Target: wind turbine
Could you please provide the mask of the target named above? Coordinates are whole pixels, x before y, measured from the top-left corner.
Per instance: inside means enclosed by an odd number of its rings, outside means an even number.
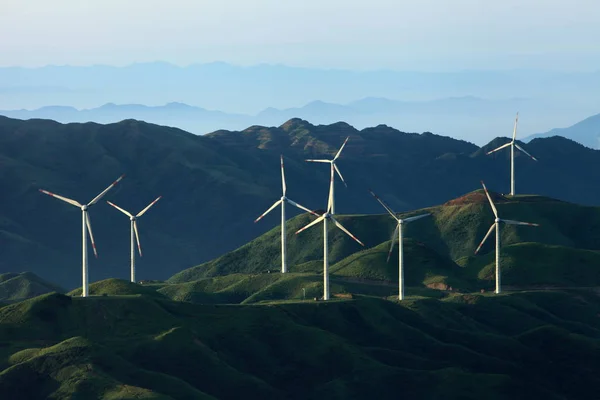
[[[346,187],[347,186],[340,171],[335,162],[339,157],[341,153],[349,138],[348,136],[335,156],[332,160],[312,159],[308,159],[304,161],[311,162],[329,163],[330,165],[332,175],[333,177],[333,172],[335,168],[335,170]],[[336,214],[335,213],[335,207],[334,200],[335,200],[333,180],[330,188],[331,208],[328,212],[332,215]]]
[[[398,300],[404,300],[404,282],[403,238],[403,234],[404,224],[432,215],[429,213],[402,219],[397,217],[395,212],[380,199],[373,191],[369,190],[372,195],[388,212],[397,222],[396,228],[392,236],[392,241],[386,262],[388,263],[397,238],[399,245],[399,291]]]
[[[141,247],[139,238],[139,234],[137,224],[137,219],[149,210],[162,196],[159,196],[146,207],[135,216],[132,214],[109,201],[106,202],[112,206],[126,215],[130,218],[131,232],[131,282],[136,283],[135,272],[135,248],[134,235],[137,242],[138,251],[141,258],[142,254]]]
[[[330,220],[341,230],[361,245],[364,246],[364,244],[354,236],[340,223],[334,218],[332,213],[331,213],[333,201],[333,191],[334,173],[332,167],[331,172],[330,186],[327,211],[318,218],[296,232],[297,234],[323,221],[324,252],[324,274],[323,272],[324,280],[324,292],[323,299],[328,301],[330,297],[329,288],[329,274],[328,267],[329,269],[328,254],[328,232],[327,228],[328,224],[328,220]]]
[[[277,201],[265,212],[254,221],[256,223],[276,207],[281,204],[281,273],[287,273],[286,239],[286,223],[285,204],[286,202],[312,214],[318,216],[316,213],[286,197],[286,192],[287,190],[285,178],[283,156],[280,156],[281,164],[282,194],[282,197]]]
[[[496,279],[496,284],[495,293],[500,293],[501,280],[500,261],[500,253],[501,249],[500,240],[500,222],[511,225],[516,225],[539,226],[539,224],[509,220],[499,218],[497,210],[491,198],[483,181],[481,181],[483,187],[490,204],[495,217],[495,221],[492,225],[474,253],[477,254],[486,240],[495,228],[496,232],[496,252],[495,257],[496,267],[495,271]]]
[[[82,288],[82,297],[87,297],[89,288],[88,267],[87,246],[86,227],[89,234],[94,254],[97,259],[98,256],[92,231],[91,224],[88,212],[88,209],[95,204],[112,188],[120,181],[122,180],[125,175],[122,175],[115,181],[87,204],[83,205],[76,201],[50,192],[45,190],[38,189],[43,193],[56,198],[72,205],[80,208],[82,212],[82,279],[83,283]]]
[[[519,114],[517,113],[514,125],[512,141],[505,144],[487,153],[487,155],[507,147],[510,146],[511,148],[511,188],[510,195],[513,196],[515,195],[515,178],[514,161],[514,157],[515,147],[530,157],[535,161],[539,161],[516,143],[516,134],[518,119]]]

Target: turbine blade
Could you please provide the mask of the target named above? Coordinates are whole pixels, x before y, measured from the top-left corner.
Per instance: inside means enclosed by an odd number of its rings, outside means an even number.
[[[323,160],[311,159],[307,159],[304,161],[310,162],[327,163],[331,163],[331,160]]]
[[[524,222],[512,220],[508,220],[502,219],[501,221],[507,224],[512,225],[517,225],[536,226],[540,226],[539,224],[533,223]]]
[[[163,197],[161,196],[160,196],[157,198],[148,205],[148,206],[138,213],[136,217],[140,217],[144,214],[157,202]]]
[[[431,215],[430,213],[426,213],[428,214],[424,214],[417,216],[410,217],[403,219],[401,219],[403,223],[406,223],[414,221]]]
[[[83,206],[78,202],[74,200],[55,194],[45,190],[39,189],[39,191],[43,193],[56,198],[63,201],[80,208]]]
[[[347,187],[347,185],[340,171],[335,163],[332,163],[333,166],[335,170],[346,187]]]
[[[516,143],[515,142],[515,146],[521,151],[527,155],[535,161],[539,161],[538,160],[526,151],[520,146]]]
[[[286,198],[287,202],[295,206],[300,209],[301,209],[313,215],[318,216],[319,216],[319,214],[293,201],[288,198]]]
[[[296,232],[295,234],[297,234],[319,223],[324,220],[325,217],[324,216],[320,216],[320,217],[316,219],[307,225]]]
[[[85,212],[86,218],[86,222],[87,228],[90,238],[94,254],[97,259],[98,257],[98,255],[95,242],[92,231],[90,218],[88,212]]]
[[[513,142],[509,142],[493,150],[488,152],[487,155],[488,155],[495,152],[507,147],[511,145],[512,143]]]
[[[94,205],[96,203],[112,188],[120,181],[124,178],[125,175],[122,175],[110,185],[103,191],[91,201],[88,204],[88,206]]]
[[[495,222],[490,228],[485,236],[475,251],[474,255],[475,254],[477,254],[485,242],[492,232],[496,226]]]
[[[491,198],[485,185],[483,181],[481,181],[483,187],[490,204],[494,213],[495,217],[498,218],[498,213],[496,208]]]
[[[334,161],[338,159],[344,147],[349,139],[349,135],[345,140],[341,147],[337,153],[333,160]]]
[[[142,257],[142,252],[140,242],[138,229],[137,224],[137,220],[134,220],[133,223],[134,231],[137,243],[139,255]]]
[[[276,207],[282,202],[281,198],[280,200],[276,201],[270,208],[261,215],[254,221],[255,223],[259,221],[261,219]]]
[[[281,164],[281,168],[282,186],[283,196],[287,195],[286,194],[287,187],[286,186],[285,176],[284,169],[284,164],[283,157],[281,154],[280,158]]]
[[[518,122],[519,113],[517,112],[515,121],[514,126],[513,133],[513,137],[512,141],[514,142],[516,139],[516,134]]]
[[[372,196],[381,204],[396,221],[400,221],[399,220],[394,211],[380,198],[370,189],[368,189]]]
[[[113,203],[109,201],[107,201],[108,204],[120,211],[126,215],[130,217],[132,217],[132,214],[131,214],[127,211],[121,208]]]
[[[390,263],[389,262],[395,243],[397,242],[398,236],[398,232],[400,228],[400,224],[398,223],[392,237],[392,240],[390,248],[388,254],[387,258],[386,263]]]
[[[340,223],[332,216],[330,216],[330,218],[338,228],[344,232],[354,240],[362,246],[364,246],[364,244],[357,238],[353,235]]]

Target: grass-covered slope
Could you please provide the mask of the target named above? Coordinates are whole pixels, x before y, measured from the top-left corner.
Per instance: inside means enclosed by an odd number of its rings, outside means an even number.
[[[24,272],[22,273],[8,273],[0,274],[0,302],[9,302],[20,301],[29,298],[35,297],[45,293],[54,292],[63,293],[64,289],[54,284],[49,282],[30,272]]]
[[[323,274],[307,273],[290,273],[284,274],[276,273],[266,274],[235,274],[205,278],[190,282],[162,285],[157,291],[171,299],[201,304],[249,304],[261,302],[311,300],[315,298],[322,299],[323,289]],[[388,297],[397,295],[397,286],[386,282],[379,282],[366,280],[349,275],[330,275],[330,289],[334,297],[350,298],[354,295],[367,295],[381,297]],[[408,295],[424,295],[438,297],[443,295],[436,291],[412,287],[406,291]]]
[[[565,287],[600,287],[600,251],[584,250],[561,246],[555,246],[538,243],[520,243],[504,246],[502,250],[501,260],[502,270],[502,282],[504,286],[521,287],[542,286]],[[458,261],[472,274],[476,274],[478,279],[493,283],[495,278],[495,253],[491,252],[482,257],[467,257]]]
[[[451,399],[591,399],[600,389],[600,297],[594,292],[581,290],[576,292],[527,292],[499,295],[453,295],[443,300],[413,299],[400,304],[371,298],[326,303],[314,302],[224,306],[190,304],[146,296],[92,297],[86,299],[55,294],[46,295],[0,308],[0,391],[5,398],[181,398],[207,398],[314,399],[326,397],[332,399],[365,398],[396,399],[399,393],[410,399],[446,398]]]
[[[595,251],[600,251],[600,208],[582,206],[538,196],[524,196],[508,197],[493,193],[493,197],[502,218],[538,223],[540,227],[501,225],[501,241],[504,249],[502,261],[506,264],[506,284],[513,285],[593,286],[600,284]],[[431,216],[406,225],[404,242],[406,285],[417,287],[430,286],[443,288],[449,286],[461,290],[487,289],[493,284],[491,271],[495,250],[493,236],[486,243],[477,257],[472,254],[493,222],[494,217],[483,191],[478,190],[439,206],[404,214],[403,216],[429,212]],[[389,215],[344,215],[336,218],[367,245],[363,248],[334,226],[329,228],[330,251],[329,256],[332,276],[391,282],[398,282],[398,252],[396,244],[388,263],[386,259],[395,222]],[[280,228],[277,227],[236,250],[207,263],[182,271],[169,279],[168,283],[177,284],[230,274],[258,274],[280,271]],[[315,218],[304,213],[287,222],[288,267],[291,272],[320,274],[322,270],[322,227],[316,226],[295,236],[298,229]]]
[[[134,283],[127,281],[113,278],[105,280],[96,282],[89,284],[89,295],[96,296],[104,296],[111,295],[109,296],[132,295],[144,295],[152,297],[163,297],[156,292],[156,288],[138,283]],[[75,296],[81,296],[82,292],[81,287],[68,293],[68,295]]]

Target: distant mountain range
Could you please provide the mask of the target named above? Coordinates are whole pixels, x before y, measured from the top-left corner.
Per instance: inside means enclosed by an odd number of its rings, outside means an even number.
[[[191,65],[182,67],[163,62],[139,63],[121,67],[103,65],[81,66],[47,66],[38,68],[0,67],[0,109],[35,108],[51,104],[70,104],[78,108],[89,108],[95,105],[113,102],[120,104],[163,104],[176,101],[234,113],[254,114],[270,106],[289,108],[318,99],[328,102],[343,104],[369,96],[413,101],[469,95],[486,98],[531,98],[561,100],[566,108],[578,107],[585,103],[596,104],[600,91],[600,72],[581,73],[532,70],[494,71],[425,72],[385,70],[357,71],[334,69],[316,69],[264,64],[246,67],[219,62]]]
[[[181,103],[171,103],[161,106],[148,106],[137,104],[117,105],[111,102],[100,107],[80,110],[73,107],[59,106],[50,106],[32,110],[0,110],[0,114],[12,118],[27,119],[38,118],[55,120],[62,123],[81,122],[113,123],[128,119],[137,119],[157,124],[176,127],[197,134],[205,134],[219,129],[240,130],[252,125],[277,126],[292,118],[299,118],[311,121],[316,124],[328,124],[344,121],[360,129],[383,123],[390,126],[416,132],[431,131],[481,144],[485,143],[495,136],[510,136],[515,109],[521,111],[520,131],[532,131],[546,127],[553,121],[564,118],[558,108],[549,104],[541,105],[530,99],[489,100],[470,96],[465,96],[426,101],[412,102],[370,97],[344,104],[329,103],[321,101],[313,101],[302,107],[282,109],[268,108],[255,115],[233,114],[210,110]]]
[[[558,136],[562,136],[571,139],[588,147],[594,149],[600,149],[600,114],[597,114],[566,128],[557,128],[545,133],[535,134],[524,138],[524,141],[529,141],[536,138]]]
[[[508,151],[487,156],[485,152],[506,142],[507,138],[494,140],[482,148],[467,142],[429,133],[418,134],[401,132],[384,125],[358,130],[345,122],[317,126],[300,119],[292,119],[277,127],[252,126],[242,131],[221,130],[200,137],[177,129],[131,120],[105,125],[94,123],[62,124],[47,120],[20,120],[0,117],[0,271],[30,271],[69,289],[80,284],[80,214],[72,207],[38,192],[41,188],[82,201],[88,201],[123,172],[127,177],[105,198],[127,209],[138,210],[160,194],[164,198],[140,221],[141,239],[144,255],[138,262],[138,279],[164,279],[186,268],[205,262],[240,246],[278,224],[278,215],[270,215],[254,225],[253,220],[281,196],[280,154],[284,155],[290,198],[312,209],[320,209],[326,205],[328,172],[324,165],[305,163],[303,159],[333,155],[346,137],[350,139],[338,164],[348,184],[348,189],[340,185],[336,195],[336,208],[342,214],[381,213],[381,208],[366,191],[370,186],[399,212],[440,204],[480,187],[479,180],[484,179],[491,190],[507,193],[509,185]],[[568,139],[553,137],[532,140],[525,148],[540,161],[536,162],[517,154],[517,193],[534,193],[587,205],[600,205],[600,189],[589,183],[600,181],[600,152],[588,149]],[[90,259],[91,281],[112,277],[127,278],[129,262],[129,222],[117,211],[102,202],[90,212],[99,253],[99,259]]]
[[[35,109],[51,105],[69,105],[79,109],[91,109],[103,104],[142,104],[155,106],[173,103],[195,105],[205,110],[219,110],[229,115],[202,114],[207,123],[189,123],[187,119],[164,117],[154,122],[176,126],[197,133],[205,133],[220,128],[238,130],[253,124],[278,126],[290,118],[297,117],[324,124],[345,121],[360,128],[383,123],[403,130],[416,132],[431,131],[467,140],[482,145],[496,136],[510,134],[512,116],[519,110],[522,114],[521,132],[527,135],[565,126],[597,113],[600,102],[600,72],[586,73],[570,73],[533,70],[496,71],[423,72],[380,70],[376,71],[325,70],[264,64],[248,67],[237,66],[219,62],[181,67],[161,62],[116,67],[99,65],[89,66],[49,66],[38,68],[0,67],[0,110]],[[98,118],[98,122],[115,122],[119,111],[111,121]],[[238,119],[237,114],[261,117]],[[124,118],[142,118],[129,112]],[[392,105],[388,99],[403,99]],[[46,117],[60,119],[60,113]]]

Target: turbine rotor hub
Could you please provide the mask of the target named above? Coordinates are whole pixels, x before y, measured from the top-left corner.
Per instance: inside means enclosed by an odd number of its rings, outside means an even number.
[[[499,218],[495,218],[495,223],[497,223],[501,222],[501,219]]]
[[[86,211],[88,210],[88,206],[87,205],[83,205],[81,208],[82,211]]]

